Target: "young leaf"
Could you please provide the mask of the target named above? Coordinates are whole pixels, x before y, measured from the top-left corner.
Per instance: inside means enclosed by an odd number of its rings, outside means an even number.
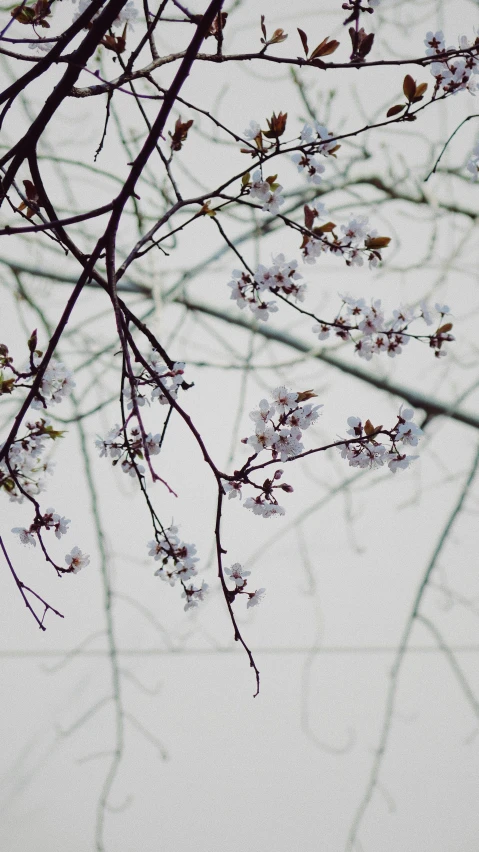
[[[335,40],[328,41],[328,38],[325,38],[315,49],[311,54],[310,60],[320,57],[332,54],[334,52],[335,52],[340,43]]]
[[[313,398],[317,398],[318,395],[317,395],[312,389],[300,392],[297,393],[297,402],[304,402],[308,400]]]
[[[302,29],[298,28],[297,29],[301,39],[306,58],[308,57],[309,51],[308,43],[306,34]]]
[[[267,40],[267,36],[265,24],[265,16],[263,15],[261,15],[261,28],[265,42]]]
[[[324,233],[331,232],[332,232],[336,226],[336,224],[330,221],[320,226],[318,226],[313,229],[313,233],[317,235],[320,235]]]
[[[274,31],[272,36],[267,43],[271,44],[275,44],[283,42],[288,38],[288,34],[286,34],[282,28],[279,28]]]
[[[379,236],[377,237],[372,237],[365,240],[365,246],[370,249],[379,249],[384,248],[388,246],[392,238]]]
[[[403,91],[405,96],[410,103],[414,97],[416,93],[416,84],[414,80],[410,75],[406,75],[403,82]]]
[[[428,83],[420,83],[416,88],[415,97],[423,96],[426,91],[428,87]]]
[[[406,107],[406,105],[397,104],[388,109],[387,113],[386,114],[387,117],[391,117],[398,114],[403,111]]]
[[[436,335],[443,334],[448,332],[453,328],[453,324],[449,322],[448,322],[438,328],[435,333]]]
[[[360,41],[358,48],[358,52],[362,58],[365,58],[369,53],[372,47],[374,40],[374,33],[367,34],[369,35],[364,34]],[[364,29],[362,32],[364,33]]]

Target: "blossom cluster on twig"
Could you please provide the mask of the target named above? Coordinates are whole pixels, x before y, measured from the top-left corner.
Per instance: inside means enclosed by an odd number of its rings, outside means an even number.
[[[459,36],[459,47],[450,46],[446,48],[443,31],[434,32],[429,30],[424,41],[427,56],[438,57],[438,59],[430,64],[430,70],[436,81],[435,87],[436,92],[441,90],[447,94],[455,94],[462,90],[466,90],[473,94],[477,91],[479,84],[477,78],[479,71],[479,36],[472,42],[464,35]],[[458,51],[467,51],[466,55],[458,56],[443,56],[448,51]]]
[[[25,499],[33,505],[35,512],[33,522],[28,526],[20,526],[12,529],[22,544],[35,546],[38,540],[47,561],[51,563],[59,574],[75,573],[89,564],[89,556],[76,547],[64,557],[68,568],[60,567],[48,554],[42,538],[42,533],[54,530],[58,540],[67,533],[70,521],[50,507],[43,513],[36,498],[46,490],[46,475],[53,475],[54,463],[45,458],[48,443],[63,437],[63,431],[54,429],[50,420],[44,416],[37,419],[25,421],[25,434],[19,437],[18,432],[7,441],[0,444],[0,489],[9,495],[10,501],[22,504]],[[53,357],[44,366],[43,353],[37,349],[37,332],[34,331],[27,342],[30,353],[29,362],[23,370],[17,369],[6,345],[0,343],[0,394],[12,394],[26,389],[29,393],[31,410],[46,409],[50,406],[59,404],[69,396],[75,386],[72,372],[60,361]]]

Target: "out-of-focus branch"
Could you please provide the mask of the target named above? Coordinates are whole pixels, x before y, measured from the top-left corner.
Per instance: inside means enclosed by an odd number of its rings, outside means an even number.
[[[406,622],[393,665],[391,669],[389,684],[381,732],[365,792],[354,818],[348,834],[346,846],[347,852],[351,852],[357,844],[359,829],[374,793],[378,786],[381,767],[388,744],[392,726],[401,669],[408,650],[409,640],[414,626],[420,615],[420,609],[432,574],[435,568],[439,557],[447,542],[453,527],[463,508],[466,499],[469,494],[479,466],[479,446],[478,444],[469,473],[454,507],[441,533],[431,558],[427,566],[415,596],[411,610]]]
[[[240,315],[235,316],[230,311],[222,311],[213,307],[179,295],[174,301],[185,306],[188,310],[214,317],[226,323],[234,325],[272,341],[282,344],[299,352],[305,353],[339,370],[371,385],[378,389],[402,398],[415,408],[419,408],[425,411],[430,419],[437,416],[446,416],[479,430],[479,416],[461,410],[457,410],[438,399],[428,396],[405,385],[396,383],[385,377],[382,378],[360,367],[345,361],[330,353],[326,349],[318,350],[288,333],[263,325],[255,325],[249,322]]]

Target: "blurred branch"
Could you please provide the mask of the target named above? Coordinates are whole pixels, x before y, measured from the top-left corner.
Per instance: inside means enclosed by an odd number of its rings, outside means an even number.
[[[369,779],[362,799],[355,815],[348,834],[346,849],[350,852],[358,843],[358,833],[364,817],[375,791],[378,787],[381,767],[387,748],[392,727],[400,674],[404,660],[408,650],[409,640],[414,626],[420,615],[420,610],[430,579],[451,532],[460,514],[473,483],[479,466],[479,446],[478,444],[468,476],[462,488],[458,499],[440,535],[430,561],[427,566],[418,589],[399,644],[391,671],[381,732],[370,773]],[[455,671],[457,677],[458,671],[458,666]],[[448,658],[451,662],[451,652]],[[465,688],[462,682],[461,687]]]

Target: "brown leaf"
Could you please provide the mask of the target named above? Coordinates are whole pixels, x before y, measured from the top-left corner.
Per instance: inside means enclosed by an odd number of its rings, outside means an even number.
[[[392,238],[386,237],[378,237],[373,237],[366,239],[365,244],[366,247],[372,249],[379,249],[384,248],[388,246]]]
[[[453,324],[449,322],[448,322],[438,328],[435,333],[436,335],[448,333],[453,327]]]
[[[207,215],[211,217],[215,217],[216,215],[216,210],[210,208],[210,203],[211,203],[208,199],[203,205],[199,213],[199,215]]]
[[[264,39],[266,42],[267,36],[267,34],[265,24],[265,16],[263,15],[261,15],[261,19],[260,20],[261,24],[260,24]]]
[[[386,114],[386,117],[391,117],[398,114],[403,111],[406,107],[406,105],[397,104],[388,109],[388,110]]]
[[[181,149],[184,141],[186,140],[189,130],[193,124],[193,120],[182,122],[181,117],[176,120],[174,134],[169,133],[171,140],[171,146],[172,150],[177,151]]]
[[[35,15],[34,11],[32,8],[24,6],[17,6],[12,9],[10,14],[14,18],[20,23],[27,25],[33,22]]]
[[[286,34],[282,28],[277,28],[273,33],[272,37],[268,40],[268,44],[274,44],[284,42],[288,38],[288,34]]]
[[[336,157],[336,153],[341,147],[341,145],[339,143],[332,148],[328,150],[328,155]]]
[[[314,235],[315,234],[320,235],[323,233],[332,232],[336,226],[336,224],[330,221],[323,225],[315,227],[313,230]]]
[[[228,16],[228,12],[221,12],[216,15],[208,31],[205,35],[205,39],[213,35],[218,41],[220,36],[220,35],[225,27],[227,20]]]
[[[312,60],[316,58],[328,55],[334,53],[339,46],[339,42],[335,40],[328,41],[328,36],[316,47],[311,54],[309,58]]]
[[[314,221],[318,214],[315,209],[311,208],[306,204],[304,207],[304,213],[305,227],[309,230],[311,230],[314,223]]]
[[[38,192],[35,186],[31,180],[25,179],[23,182],[25,189],[25,193],[28,200],[34,203],[39,203],[39,197]]]
[[[263,135],[268,138],[274,138],[278,139],[285,132],[287,117],[287,113],[280,112],[277,117],[274,111],[271,119],[267,119],[268,129],[267,131],[263,131]]]
[[[307,37],[306,33],[301,29],[297,28],[299,34],[301,39],[306,58],[308,57],[309,51]]]
[[[317,398],[317,395],[312,389],[301,392],[297,392],[297,402],[304,402],[308,400],[313,398]]]
[[[416,97],[423,96],[424,94],[428,88],[428,83],[421,83],[416,87],[416,91],[415,95]]]
[[[358,53],[361,58],[365,58],[369,53],[372,47],[374,40],[374,34],[372,33],[366,35],[363,31],[365,30],[359,31],[365,34],[361,37],[358,45]]]
[[[378,431],[383,427],[381,426],[374,427],[372,423],[369,419],[367,419],[364,425],[364,431],[367,436],[370,436]]]
[[[414,97],[416,93],[416,83],[410,75],[406,75],[403,82],[403,91],[405,96],[410,103]]]

